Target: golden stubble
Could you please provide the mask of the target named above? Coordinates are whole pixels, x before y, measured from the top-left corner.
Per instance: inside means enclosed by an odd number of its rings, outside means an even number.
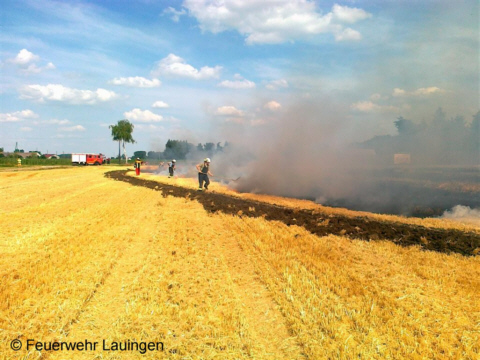
[[[418,218],[393,215],[379,214],[359,211],[355,211],[341,208],[334,208],[323,206],[312,201],[261,194],[244,193],[240,193],[232,189],[223,183],[215,181],[215,178],[211,178],[212,182],[209,188],[211,191],[241,198],[299,209],[315,210],[322,214],[333,215],[338,215],[350,217],[366,217],[381,221],[394,222],[398,222],[406,224],[422,226],[430,228],[453,229],[480,233],[480,221],[473,222],[469,220],[463,221],[460,219],[454,220],[442,218]],[[149,173],[141,173],[141,178],[167,184],[181,186],[186,188],[195,189],[199,186],[196,179],[184,177],[177,177],[171,178],[161,175]],[[128,175],[135,176],[134,172],[129,172]]]
[[[258,219],[208,214],[199,203],[188,199],[164,197],[158,192],[103,178],[108,168],[91,167],[47,171],[25,171],[21,173],[0,173],[0,186],[7,199],[0,207],[2,232],[0,237],[0,352],[3,359],[125,358],[206,359],[389,359],[474,359],[479,356],[480,310],[480,258],[425,252],[416,247],[403,248],[386,241],[363,242],[335,236],[317,237],[301,228]],[[114,352],[42,352],[22,350],[16,353],[7,347],[15,338],[42,341],[125,341],[162,341],[166,347],[162,353]],[[188,183],[188,179],[167,179],[171,184]],[[221,191],[221,185],[212,183],[213,191]]]

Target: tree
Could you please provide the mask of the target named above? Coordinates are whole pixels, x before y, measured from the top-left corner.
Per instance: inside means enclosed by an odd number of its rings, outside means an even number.
[[[153,160],[157,160],[161,159],[161,158],[163,154],[162,152],[149,151],[147,155],[147,158]]]
[[[134,155],[135,158],[146,159],[147,155],[146,151],[136,151],[135,150]]]
[[[190,152],[194,145],[187,142],[188,141],[171,140],[169,138],[165,146],[165,150],[163,153],[163,157],[167,159],[175,158],[178,159],[185,159],[186,155]]]
[[[119,164],[121,159],[120,150],[120,146],[123,142],[123,146],[125,158],[125,162],[127,163],[127,158],[125,148],[125,143],[136,143],[132,136],[133,130],[135,126],[126,119],[122,120],[119,120],[116,125],[110,125],[109,127],[112,132],[111,134],[114,141],[119,141]]]
[[[398,131],[399,135],[411,135],[415,133],[418,129],[414,122],[406,119],[401,116],[394,122],[394,123]]]

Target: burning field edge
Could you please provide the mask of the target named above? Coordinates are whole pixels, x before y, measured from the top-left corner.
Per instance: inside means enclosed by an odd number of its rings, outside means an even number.
[[[128,176],[126,170],[118,170],[105,173],[107,178],[130,183],[135,186],[142,186],[157,191],[161,191],[164,197],[170,196],[187,198],[198,201],[210,213],[220,212],[237,216],[263,217],[267,220],[273,220],[282,222],[288,226],[295,225],[303,227],[315,235],[322,236],[333,234],[366,241],[381,240],[388,240],[402,246],[418,245],[425,249],[445,253],[457,253],[468,256],[477,255],[480,247],[480,235],[451,229],[435,229],[396,222],[379,221],[365,217],[350,217],[338,215],[326,214],[318,210],[302,210],[246,199],[236,198],[228,195],[209,192],[200,192],[186,188]]]

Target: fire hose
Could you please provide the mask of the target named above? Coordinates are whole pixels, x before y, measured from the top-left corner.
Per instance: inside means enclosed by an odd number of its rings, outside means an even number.
[[[238,181],[241,177],[241,176],[235,179],[231,178],[223,177],[215,176],[211,176],[214,177],[216,179],[218,179],[228,181]]]

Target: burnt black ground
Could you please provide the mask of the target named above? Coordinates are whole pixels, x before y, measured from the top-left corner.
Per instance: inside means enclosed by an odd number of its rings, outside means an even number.
[[[208,192],[199,192],[195,190],[173,185],[164,184],[149,180],[128,176],[125,170],[110,171],[105,174],[106,178],[127,182],[135,186],[143,186],[162,193],[163,197],[172,196],[186,198],[197,201],[202,204],[206,211],[214,213],[219,212],[236,216],[263,217],[267,220],[281,221],[288,226],[293,225],[301,226],[312,233],[321,236],[332,234],[346,236],[352,239],[371,240],[386,239],[403,246],[420,245],[423,249],[446,253],[458,253],[464,255],[474,255],[474,250],[480,247],[480,234],[464,232],[457,230],[435,229],[394,222],[380,221],[364,217],[350,217],[338,215],[329,215],[316,210],[300,210],[246,199],[242,199],[223,194]]]

